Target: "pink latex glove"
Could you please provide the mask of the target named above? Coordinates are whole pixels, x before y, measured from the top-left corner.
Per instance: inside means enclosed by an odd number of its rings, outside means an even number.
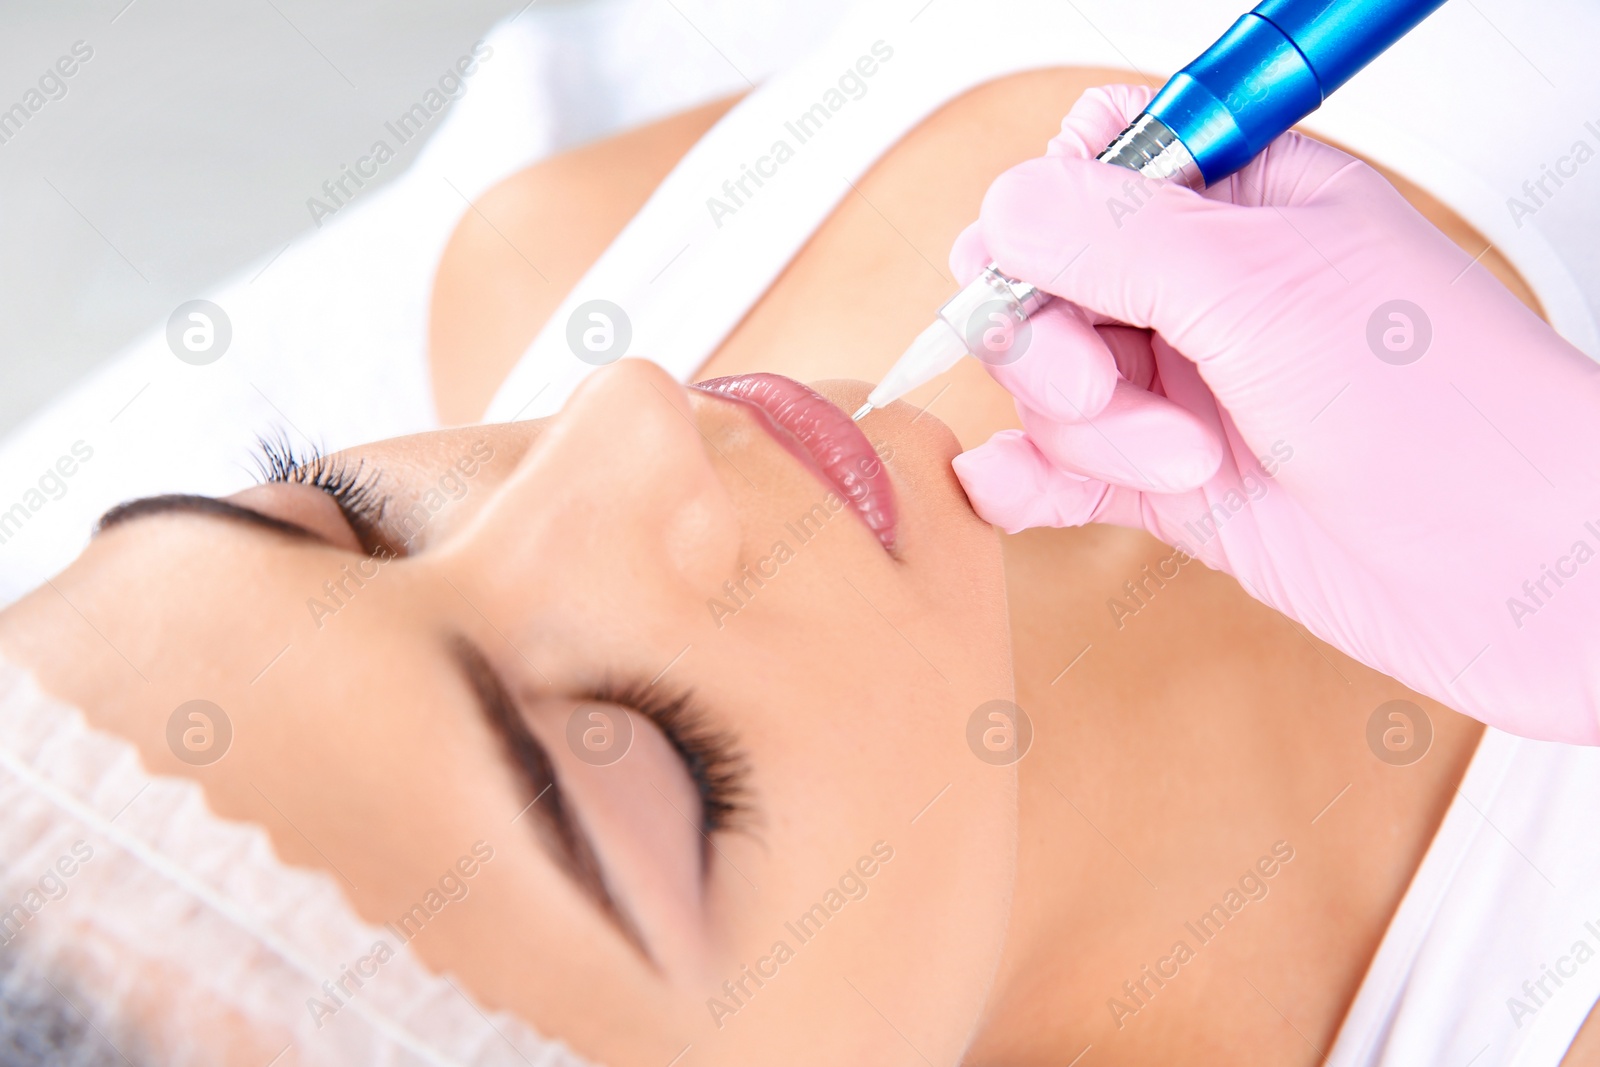
[[[1102,522],[1139,527],[1239,580],[1248,592],[1366,664],[1488,724],[1534,738],[1600,744],[1600,447],[1600,367],[1573,348],[1415,210],[1375,171],[1344,153],[1290,132],[1241,173],[1202,194],[1091,160],[1149,99],[1148,89],[1115,86],[1085,94],[1044,156],[1012,168],[989,188],[979,223],[960,238],[951,260],[964,283],[992,256],[1003,271],[1062,297],[1034,319],[1031,342],[1017,362],[990,370],[1016,398],[1026,431],[1004,431],[954,463],[979,515],[1008,530]]]

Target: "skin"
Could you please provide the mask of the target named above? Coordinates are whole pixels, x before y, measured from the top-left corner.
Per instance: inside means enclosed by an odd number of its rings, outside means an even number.
[[[874,414],[865,426],[892,475],[904,516],[898,559],[842,513],[719,629],[705,603],[826,491],[735,404],[684,390],[652,366],[625,361],[595,374],[555,420],[448,431],[358,449],[401,515],[478,443],[493,453],[399,558],[318,627],[304,603],[361,551],[326,496],[304,486],[251,489],[238,501],[321,532],[323,544],[200,516],[151,517],[108,530],[62,575],[0,616],[0,645],[103,727],[133,739],[153,770],[200,779],[219,814],[263,823],[286,861],[331,871],[364,918],[392,921],[480,838],[496,848],[471,887],[411,944],[490,1006],[509,1008],[607,1064],[722,1063],[1053,1064],[1165,1062],[1319,1063],[1469,760],[1480,727],[1346,658],[1194,562],[1119,621],[1106,605],[1172,553],[1140,532],[1109,528],[996,535],[969,512],[948,459],[1016,420],[1008,399],[971,360],[912,402]],[[705,376],[768,369],[802,379],[876,379],[953,286],[942,257],[996,172],[1037,153],[1072,98],[1121,72],[1073,70],[1019,74],[957,99],[885,155],[701,372]],[[729,105],[726,101],[526,170],[490,192],[464,217],[439,267],[430,327],[436,395],[446,422],[469,424],[560,299],[695,138]],[[694,690],[717,728],[734,736],[748,766],[749,817],[715,838],[701,878],[690,783],[647,723],[624,761],[602,770],[573,760],[563,727],[596,671],[658,674]],[[645,960],[550,856],[542,823],[448,655],[441,634],[465,634],[506,679],[530,728],[548,742],[560,778],[651,958]],[[879,840],[895,850],[853,901],[719,1029],[706,1005]],[[1294,856],[1261,882],[1265,890],[1120,1026],[1106,1003],[1159,957],[1280,841]],[[173,707],[200,695],[226,708],[237,734],[225,759],[202,769],[175,759],[164,738]],[[1375,760],[1364,739],[1372,709],[1396,697],[1423,705],[1436,733],[1427,755],[1405,768]],[[1015,768],[976,760],[964,733],[975,707],[1014,698],[1035,724],[1033,747]],[[1486,244],[1434,201],[1423,208],[1475,255]],[[867,314],[840,297],[863,282],[893,296]],[[860,380],[817,386],[849,411],[867,392]]]

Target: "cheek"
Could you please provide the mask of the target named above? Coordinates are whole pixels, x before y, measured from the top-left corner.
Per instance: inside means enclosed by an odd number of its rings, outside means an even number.
[[[871,656],[884,665],[875,677],[852,667],[837,670],[803,654],[804,678],[774,670],[770,656],[760,676],[740,679],[750,713],[741,728],[750,756],[763,819],[759,842],[736,835],[723,840],[713,861],[724,909],[719,915],[737,939],[722,977],[732,977],[781,939],[798,954],[753,1002],[793,1018],[814,1018],[821,1006],[838,1004],[838,974],[848,974],[861,990],[871,989],[877,1008],[909,1030],[931,1062],[955,1062],[979,1015],[1002,948],[1016,859],[1016,768],[986,765],[969,750],[964,733],[969,711],[1009,678],[971,678],[939,661],[951,681],[907,686],[921,660],[892,633],[884,643],[872,642]],[[896,1062],[902,1051],[871,1046],[877,1028],[846,1023],[804,1040],[847,1045],[819,1050],[822,1062]],[[877,861],[859,900],[839,891],[840,881],[864,856]],[[799,923],[821,906],[829,913],[820,932]]]

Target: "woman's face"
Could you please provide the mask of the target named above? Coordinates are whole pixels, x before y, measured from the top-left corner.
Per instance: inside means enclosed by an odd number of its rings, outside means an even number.
[[[1014,862],[1015,778],[968,748],[967,721],[984,702],[1013,697],[1002,569],[996,536],[972,514],[949,467],[956,442],[937,420],[898,404],[865,423],[883,467],[841,414],[780,381],[726,382],[719,393],[684,388],[651,364],[627,360],[594,374],[555,419],[447,431],[378,443],[330,458],[321,487],[290,481],[260,486],[216,504],[136,505],[113,519],[69,570],[0,617],[0,643],[98,724],[133,738],[153,771],[199,778],[220,815],[263,823],[287,861],[328,870],[358,909],[490,1005],[511,1010],[605,1065],[952,1062],[976,1025],[1001,947]],[[815,389],[848,411],[866,395],[861,383],[826,382]]]

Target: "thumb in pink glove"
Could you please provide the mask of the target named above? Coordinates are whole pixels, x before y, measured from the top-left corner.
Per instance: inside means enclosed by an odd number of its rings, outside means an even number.
[[[1525,736],[1600,744],[1600,483],[1584,429],[1600,416],[1600,371],[1425,220],[1375,171],[1343,153],[1291,132],[1243,171],[1201,195],[1167,183],[1128,184],[1128,172],[1084,158],[1088,148],[1109,140],[1145,103],[1141,91],[1114,88],[1085,96],[1047,157],[1012,168],[990,188],[977,232],[964,235],[953,256],[960,278],[990,253],[1003,270],[1070,301],[1066,328],[1036,330],[1022,356],[995,375],[1016,397],[1025,424],[956,459],[956,470],[981,516],[1007,529],[1104,521],[1143,528],[1238,579],[1249,592],[1372,667],[1487,723]],[[1108,367],[1118,372],[1103,406],[1083,383],[1101,381]]]

